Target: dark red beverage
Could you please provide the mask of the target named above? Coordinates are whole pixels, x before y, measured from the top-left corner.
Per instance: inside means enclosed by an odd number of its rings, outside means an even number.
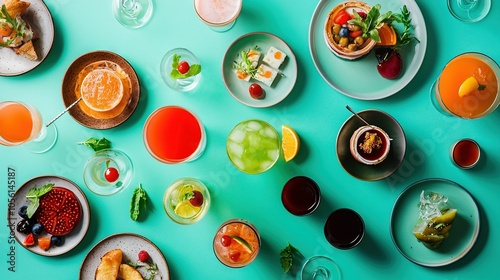
[[[385,152],[387,148],[387,140],[385,136],[379,131],[374,129],[371,129],[359,135],[356,146],[358,151],[361,156],[367,160],[376,160],[382,157],[382,156]],[[371,134],[375,133],[379,139],[381,139],[382,143],[381,143],[379,148],[373,148],[370,153],[365,152],[360,146],[364,143],[366,133],[370,133]]]
[[[320,200],[320,190],[317,184],[311,179],[307,177],[303,176],[297,176],[290,179],[285,185],[282,192],[282,202],[285,208],[291,213],[299,216],[306,215],[311,213],[319,206]]]
[[[324,229],[324,234],[329,243],[335,247],[341,249],[351,249],[358,245],[364,237],[364,223],[360,215],[351,209],[343,208],[344,209],[339,209],[330,214],[326,222]]]
[[[480,149],[478,144],[474,140],[470,139],[463,139],[454,144],[452,151],[452,158],[456,165],[462,168],[470,168],[476,165],[479,160],[480,156]]]

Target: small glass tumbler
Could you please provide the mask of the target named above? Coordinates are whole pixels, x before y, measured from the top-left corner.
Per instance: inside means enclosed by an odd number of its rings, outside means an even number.
[[[193,90],[198,84],[202,76],[201,69],[201,65],[197,57],[190,51],[184,48],[176,48],[167,52],[163,57],[160,64],[160,74],[165,83],[171,88],[179,92],[185,92]],[[183,64],[184,68],[180,68],[179,64]],[[186,68],[184,62],[188,63]]]
[[[199,18],[213,30],[217,32],[223,32],[227,31],[232,28],[236,20],[240,13],[242,6],[242,0],[195,0],[194,3],[195,10]]]
[[[302,216],[307,215],[312,213],[316,210],[320,203],[321,197],[319,186],[311,179],[305,176],[296,176],[287,181],[282,191],[281,199],[285,209],[289,211],[292,215]]]
[[[164,195],[163,202],[164,209],[167,215],[176,223],[187,225],[195,223],[201,220],[208,211],[210,204],[210,195],[207,187],[199,180],[192,178],[183,178],[176,181],[168,187]]]
[[[327,240],[331,245],[339,249],[351,249],[357,246],[362,241],[365,232],[364,221],[358,213],[350,209],[344,208],[343,209],[339,209],[331,213],[325,224],[324,233]]]
[[[465,169],[469,169],[477,165],[480,159],[481,153],[480,147],[478,143],[472,139],[466,138],[467,139],[462,139],[454,143],[451,149],[451,158],[454,163],[460,168]]]

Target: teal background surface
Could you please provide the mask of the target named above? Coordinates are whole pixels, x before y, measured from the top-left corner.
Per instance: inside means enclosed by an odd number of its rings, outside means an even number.
[[[90,229],[81,243],[69,253],[55,257],[45,257],[33,254],[15,243],[15,272],[9,271],[10,235],[6,219],[0,229],[0,279],[77,279],[81,263],[90,249],[102,239],[112,234],[126,232],[141,234],[154,242],[162,251],[167,260],[171,279],[293,279],[293,275],[284,275],[279,263],[279,252],[289,242],[300,250],[306,258],[316,255],[327,255],[336,261],[345,279],[489,279],[500,273],[497,256],[500,249],[499,201],[500,193],[500,153],[497,145],[500,128],[500,109],[479,120],[465,120],[441,115],[429,101],[429,88],[447,62],[460,53],[471,51],[483,52],[500,63],[498,30],[500,26],[500,4],[493,0],[490,14],[479,23],[465,23],[451,17],[445,1],[417,0],[426,22],[428,39],[426,56],[419,72],[405,88],[391,97],[374,101],[361,101],[344,96],[327,85],[314,66],[308,44],[309,22],[318,2],[310,0],[279,1],[245,0],[242,11],[234,27],[226,33],[213,32],[197,18],[192,1],[154,1],[155,9],[151,22],[139,30],[124,29],[113,17],[110,0],[46,0],[55,24],[55,39],[52,51],[41,65],[27,74],[16,77],[0,77],[0,99],[25,101],[37,107],[47,121],[63,110],[61,83],[67,67],[80,55],[97,50],[108,50],[123,56],[135,68],[141,83],[141,98],[135,113],[123,125],[107,130],[94,130],[81,126],[68,113],[56,121],[60,136],[54,148],[45,154],[32,154],[22,147],[0,147],[0,209],[7,211],[8,192],[7,175],[8,166],[16,170],[16,188],[32,177],[49,174],[63,176],[77,183],[87,195],[92,212]],[[445,267],[429,268],[414,264],[400,254],[391,240],[389,224],[392,208],[397,197],[407,186],[419,180],[435,177],[456,181],[471,193],[480,209],[481,229],[477,243],[463,259]],[[224,86],[221,67],[223,55],[230,44],[241,35],[256,31],[265,31],[278,36],[291,47],[297,58],[299,74],[294,90],[284,101],[272,107],[259,109],[246,106],[233,99]],[[373,182],[360,181],[343,170],[335,153],[336,137],[341,126],[352,114],[345,109],[346,103],[356,110],[378,109],[389,113],[400,122],[407,136],[407,153],[399,170],[385,180]],[[225,151],[225,139],[235,124],[251,117],[267,121],[278,129],[284,124],[293,126],[301,137],[302,147],[297,158],[286,164],[282,159],[269,171],[260,175],[249,175],[239,172],[230,164]],[[149,114],[163,105],[179,105],[194,111],[203,122],[207,133],[207,146],[202,156],[193,162],[176,165],[161,164],[149,155],[142,141],[142,128]],[[119,194],[109,197],[100,197],[91,193],[83,184],[82,169],[93,151],[75,144],[90,137],[104,137],[111,140],[116,148],[128,154],[134,163],[135,175],[131,186]],[[226,220],[235,217],[250,220],[258,229],[262,239],[261,251],[253,263],[241,269],[227,268],[216,259],[212,250],[212,240],[218,226]],[[163,212],[162,197],[167,186],[181,177],[193,177],[205,182],[212,194],[212,205],[204,219],[192,226],[175,225]],[[203,67],[203,76],[197,88],[189,93],[175,93],[161,79],[159,65],[162,57],[169,49],[183,46],[197,55]],[[364,218],[366,229],[365,238],[358,247],[347,251],[335,249],[324,238],[323,227],[327,217],[333,210],[344,207],[353,208]],[[317,212],[305,217],[296,217],[286,211],[280,200],[282,185],[295,175],[305,175],[315,180],[321,188],[322,200]],[[461,170],[454,166],[449,157],[450,147],[457,140],[466,137],[474,138],[482,148],[481,164],[470,170]],[[138,222],[129,219],[129,203],[133,189],[141,183],[149,195],[148,213]],[[352,77],[352,83],[364,82]]]

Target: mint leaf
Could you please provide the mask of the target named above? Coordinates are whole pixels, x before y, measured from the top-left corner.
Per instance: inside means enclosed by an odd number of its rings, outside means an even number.
[[[173,79],[184,79],[199,74],[201,71],[201,65],[199,64],[192,64],[187,72],[183,74],[180,73],[177,68],[181,57],[180,55],[174,54],[173,57],[172,66],[171,64],[172,68],[170,75]]]
[[[77,144],[85,145],[86,146],[91,148],[96,152],[104,149],[108,149],[111,148],[111,144],[112,145],[110,141],[103,137],[104,138],[99,139],[91,137],[92,138],[90,138],[83,142],[78,142]]]
[[[147,199],[147,195],[144,189],[142,189],[142,184],[140,184],[134,191],[130,204],[130,216],[132,220],[136,221],[140,215],[141,205],[142,204],[144,210],[146,210],[147,209],[146,204]]]
[[[28,218],[31,218],[35,213],[39,206],[39,198],[50,191],[51,191],[54,185],[53,183],[51,184],[47,184],[39,188],[34,187],[30,189],[26,195],[26,197],[30,202],[27,208],[27,214]]]
[[[288,242],[288,246],[281,250],[280,255],[280,263],[285,273],[287,273],[292,268],[293,264],[293,255],[294,253],[298,253],[299,251],[289,243]]]

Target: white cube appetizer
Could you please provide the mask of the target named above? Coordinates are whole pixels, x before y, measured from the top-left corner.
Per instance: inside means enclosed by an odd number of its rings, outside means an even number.
[[[251,75],[243,70],[244,69],[248,69],[248,66],[246,62],[241,58],[238,62],[239,67],[235,67],[238,69],[234,69],[236,76],[240,79],[245,81],[249,81],[251,77]],[[253,49],[250,49],[246,54],[247,59],[250,63],[250,69],[256,69],[258,65],[261,55],[261,53]]]
[[[266,65],[262,64],[258,67],[258,68],[254,78],[259,81],[270,87],[274,81],[278,73],[278,71]]]
[[[272,46],[271,46],[266,54],[263,59],[263,63],[264,62],[268,65],[278,70],[286,58],[286,54],[280,50]]]

